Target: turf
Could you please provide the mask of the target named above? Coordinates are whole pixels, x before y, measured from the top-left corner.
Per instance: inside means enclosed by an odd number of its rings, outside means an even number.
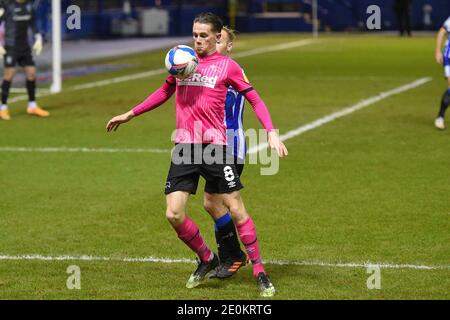
[[[246,187],[243,192],[246,206],[256,223],[264,260],[274,260],[320,262],[412,264],[445,267],[437,270],[382,269],[382,290],[367,290],[366,283],[368,276],[365,268],[285,265],[268,264],[267,269],[278,291],[275,299],[449,299],[450,273],[450,206],[449,132],[438,132],[432,125],[445,84],[441,68],[433,62],[434,37],[404,39],[385,36],[339,36],[325,37],[311,45],[238,59],[250,80],[268,105],[275,123],[283,133],[382,92],[424,77],[432,77],[432,81],[416,89],[388,98],[365,109],[287,141],[290,156],[282,160],[279,174],[261,177],[259,165],[247,165],[242,179]],[[193,254],[180,242],[166,220],[163,190],[169,164],[169,154],[129,153],[72,153],[0,152],[0,255],[89,255],[119,258],[138,257],[194,258]],[[211,281],[192,291],[183,286],[195,265],[132,262],[0,260],[0,299],[259,299],[249,266],[228,281]],[[24,113],[24,102],[11,103],[12,121],[0,123],[0,147],[172,148],[170,137],[175,123],[174,101],[123,126],[113,134],[105,134],[106,121],[142,100],[164,81],[164,74],[152,77],[74,92],[68,90],[60,94],[41,98],[39,103],[53,114],[49,119],[31,118]],[[161,68],[165,50],[94,62],[132,64],[127,69],[71,79],[65,82],[65,87]],[[304,36],[292,35],[242,35],[235,45],[235,52],[297,40]],[[197,221],[207,242],[214,246],[212,222],[203,209],[200,191],[190,202],[188,212]],[[81,268],[82,290],[66,289],[67,267],[73,263]],[[245,117],[246,128],[260,128],[259,123],[248,106]]]

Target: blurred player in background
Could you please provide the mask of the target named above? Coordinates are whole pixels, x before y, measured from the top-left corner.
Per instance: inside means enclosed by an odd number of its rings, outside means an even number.
[[[221,196],[204,191],[204,208],[211,216],[215,221],[215,235],[218,248],[218,253],[220,260],[220,264],[216,271],[215,277],[222,279],[230,277],[237,272],[240,268],[248,263],[248,256],[241,250],[234,223],[229,209],[224,204]],[[231,86],[228,89],[225,105],[225,120],[228,132],[228,139],[227,140],[235,161],[237,172],[241,178],[246,156],[246,142],[243,127],[243,120],[245,97]],[[233,47],[233,43],[236,38],[235,31],[227,27],[222,27],[221,36],[216,46],[217,52],[223,55],[230,56]]]
[[[38,33],[36,23],[36,14],[31,1],[27,0],[0,1],[0,22],[4,22],[5,34],[4,47],[0,45],[0,55],[4,57],[4,67],[3,80],[1,90],[1,95],[0,118],[6,121],[10,119],[7,103],[11,85],[16,72],[16,65],[23,67],[26,75],[26,86],[29,100],[28,103],[27,113],[33,115],[41,117],[46,117],[50,114],[38,106],[36,102],[36,69],[32,54],[32,49],[38,55],[41,53],[43,45],[42,36]],[[28,32],[30,28],[32,30],[34,42],[31,49],[28,40]]]
[[[448,82],[448,86],[441,100],[441,104],[438,116],[435,120],[435,125],[438,129],[445,130],[445,114],[447,109],[450,104],[450,37],[450,16],[445,22],[439,31],[437,35],[437,40],[435,56],[436,56],[436,62],[439,64],[443,64],[445,76]],[[441,48],[445,40],[446,42],[444,50]]]
[[[270,145],[281,158],[289,154],[274,128],[267,107],[249,82],[245,78],[242,70],[237,63],[228,57],[219,54],[216,47],[221,35],[223,24],[220,18],[211,13],[203,13],[196,17],[193,24],[193,34],[195,49],[199,59],[199,64],[194,77],[183,80],[176,79],[170,74],[162,87],[133,109],[110,120],[107,125],[107,132],[115,131],[120,125],[129,121],[134,117],[156,108],[164,103],[176,92],[176,105],[177,129],[175,141],[177,145],[173,153],[165,190],[167,206],[166,217],[180,238],[199,258],[198,266],[186,284],[186,288],[193,288],[201,284],[219,265],[219,258],[209,248],[200,233],[197,225],[186,213],[186,207],[190,194],[196,194],[200,175],[204,177],[208,184],[207,192],[219,195],[225,207],[229,208],[236,223],[239,236],[245,247],[253,265],[253,273],[259,286],[261,296],[274,296],[275,289],[266,273],[262,262],[255,224],[245,209],[239,190],[243,189],[235,163],[228,163],[228,153],[226,152],[227,134],[225,123],[225,102],[229,86],[231,86],[244,95],[251,105],[267,132]],[[216,151],[216,158],[222,159],[209,165],[203,156],[200,164],[193,160],[197,148],[202,152],[211,147]],[[189,161],[179,162],[180,157],[184,159],[184,154],[180,154],[180,147],[182,152],[189,152]],[[201,123],[202,132],[199,137],[195,127]]]
[[[412,0],[395,0],[394,3],[394,11],[397,17],[400,35],[402,36],[406,33],[409,36],[411,36],[411,22],[412,4]]]

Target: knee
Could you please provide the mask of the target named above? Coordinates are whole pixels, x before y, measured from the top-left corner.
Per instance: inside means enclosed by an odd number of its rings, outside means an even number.
[[[180,225],[183,221],[185,215],[184,214],[182,211],[168,207],[166,210],[166,217],[169,222],[172,226],[176,226]]]
[[[248,215],[246,211],[240,207],[238,206],[230,207],[230,211],[234,222],[236,224],[240,224],[244,222],[247,219]]]
[[[236,224],[239,224],[243,222],[247,219],[248,215],[244,206],[242,202],[238,199],[234,199],[229,202],[229,203],[228,207],[232,216],[233,220]]]
[[[30,73],[29,71],[26,75],[27,82],[28,81],[35,81],[36,79],[36,73],[32,71]]]
[[[207,197],[205,197],[203,203],[204,210],[210,214],[210,215],[214,215],[218,210],[218,205],[211,199]]]

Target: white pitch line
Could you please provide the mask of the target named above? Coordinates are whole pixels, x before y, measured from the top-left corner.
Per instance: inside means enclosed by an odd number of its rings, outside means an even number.
[[[160,149],[111,149],[103,148],[99,149],[79,148],[38,148],[5,147],[0,148],[0,152],[83,152],[113,152],[158,153],[170,152],[170,150]],[[66,89],[63,92],[84,90],[129,81],[150,77],[166,73],[166,69],[162,68],[124,76],[98,81],[73,86]],[[258,48],[235,54],[233,58],[240,58],[260,54],[294,48],[308,45],[319,41],[307,39],[296,41],[268,47]],[[9,99],[9,104],[16,102],[28,100],[28,95],[21,95]],[[48,91],[37,92],[37,97],[42,97],[51,95],[55,95]]]
[[[151,70],[147,72],[138,73],[130,75],[123,76],[110,79],[103,80],[74,86],[67,89],[67,91],[75,91],[105,86],[118,83],[150,77],[155,76],[161,74],[167,73],[167,69],[162,68],[161,69]]]
[[[365,99],[356,104],[320,118],[312,122],[280,135],[280,140],[285,141],[298,136],[304,133],[315,129],[323,125],[353,113],[395,95],[397,95],[421,86],[431,81],[433,78],[425,77],[414,81],[405,85],[380,93],[375,96]],[[171,152],[167,149],[122,149],[102,148],[98,149],[80,148],[38,148],[4,147],[0,147],[0,152],[109,152],[150,153],[162,153]],[[253,154],[265,149],[268,148],[268,143],[262,143],[249,149],[248,154]]]
[[[140,79],[167,73],[165,67],[144,72],[103,80],[77,85],[65,89],[60,93],[64,93],[72,91],[76,91],[100,87]],[[317,40],[305,39],[301,40],[267,47],[258,48],[246,51],[233,55],[233,58],[241,58],[261,54],[304,46],[318,42]],[[11,98],[8,102],[11,103],[20,101],[24,101],[28,99],[28,95],[22,95]],[[43,97],[56,94],[47,91],[38,92],[36,97]]]
[[[375,96],[363,100],[356,104],[320,118],[312,122],[280,135],[280,140],[285,141],[298,136],[304,133],[315,129],[323,125],[331,122],[335,120],[351,114],[357,111],[377,103],[392,96],[397,95],[421,86],[431,81],[433,78],[428,77],[419,79],[407,84],[388,91],[382,92]],[[11,147],[0,147],[0,152],[109,152],[150,153],[162,153],[171,152],[167,149],[122,149],[102,148],[98,149],[80,148],[33,148]],[[249,149],[248,154],[253,154],[265,149],[268,148],[268,143],[262,143]]]
[[[296,41],[277,45],[266,47],[257,48],[243,52],[234,54],[232,56],[233,59],[237,58],[241,58],[255,55],[260,54],[273,52],[282,50],[291,49],[296,47],[300,47],[304,46],[309,45],[315,42],[318,44],[319,40],[304,39],[302,40]]]
[[[25,152],[48,153],[110,153],[170,153],[171,149],[161,149],[153,148],[149,149],[139,148],[135,149],[131,148],[89,148],[59,147],[33,147],[29,148],[23,147],[0,147],[0,152]]]
[[[15,256],[9,255],[0,255],[0,261],[72,261],[99,261],[122,262],[136,262],[153,263],[176,264],[193,264],[197,262],[195,260],[183,258],[177,259],[153,257],[131,258],[123,258],[105,257],[85,255],[77,256],[66,255],[60,256],[47,256],[34,254],[32,255],[19,255]],[[404,269],[427,270],[450,270],[450,266],[432,266],[408,264],[393,264],[368,262],[364,263],[331,263],[319,262],[297,261],[267,260],[264,264],[275,265],[310,266],[319,267],[359,268],[366,268],[375,266],[386,269]]]
[[[363,100],[356,104],[325,116],[305,125],[299,127],[284,134],[280,135],[280,139],[283,141],[290,139],[317,128],[323,125],[367,107],[392,96],[397,95],[421,86],[432,80],[430,77],[426,77],[388,91],[382,92],[375,96]],[[253,154],[265,149],[268,147],[268,143],[263,143],[249,149],[248,153]]]

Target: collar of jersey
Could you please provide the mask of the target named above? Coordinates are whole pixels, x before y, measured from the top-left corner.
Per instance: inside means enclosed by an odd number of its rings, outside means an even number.
[[[199,60],[205,61],[214,60],[218,58],[222,57],[224,56],[220,55],[217,51],[213,54],[208,56],[201,57],[203,56],[198,56]]]

